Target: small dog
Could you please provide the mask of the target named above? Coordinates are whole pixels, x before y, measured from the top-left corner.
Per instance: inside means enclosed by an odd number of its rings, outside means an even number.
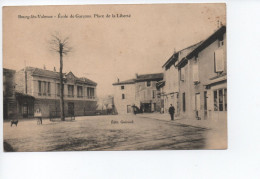
[[[13,124],[15,124],[17,128],[18,122],[17,118],[16,120],[11,120],[11,128]]]

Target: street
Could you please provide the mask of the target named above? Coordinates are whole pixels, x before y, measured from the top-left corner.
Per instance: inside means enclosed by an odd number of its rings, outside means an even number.
[[[14,151],[26,152],[37,151],[67,151],[110,150],[159,150],[182,149],[208,149],[207,142],[211,138],[207,138],[210,129],[191,126],[178,123],[174,121],[162,121],[155,119],[144,118],[144,117],[137,115],[109,115],[105,116],[92,116],[76,117],[76,120],[72,121],[56,121],[52,122],[45,118],[42,125],[37,125],[37,120],[20,120],[17,127],[13,125],[11,128],[10,122],[4,122],[4,141],[11,145]]]

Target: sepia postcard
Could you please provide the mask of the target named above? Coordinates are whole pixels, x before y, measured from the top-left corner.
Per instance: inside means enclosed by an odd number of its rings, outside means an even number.
[[[107,151],[130,150],[187,150],[210,149],[227,149],[227,96],[226,3],[209,3],[184,4],[97,5],[31,6],[3,6],[3,144],[5,152],[74,151]]]

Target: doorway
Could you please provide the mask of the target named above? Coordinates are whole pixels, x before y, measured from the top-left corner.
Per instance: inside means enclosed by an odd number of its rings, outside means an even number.
[[[68,112],[69,116],[74,116],[74,103],[73,102],[69,102],[68,105]]]

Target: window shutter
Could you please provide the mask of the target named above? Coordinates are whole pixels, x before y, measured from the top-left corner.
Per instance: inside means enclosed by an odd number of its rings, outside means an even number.
[[[215,72],[220,72],[224,71],[224,52],[222,48],[220,48],[216,50],[214,54],[215,58]]]
[[[213,107],[212,93],[213,92],[209,90],[208,92],[207,90],[207,103],[208,107],[207,105],[208,109],[209,110],[213,110],[212,106]]]
[[[198,63],[197,63],[193,65],[193,80],[194,82],[198,82],[199,81],[199,77],[198,72],[199,74],[198,69]]]
[[[196,102],[195,99],[195,95],[193,95],[192,98],[192,109],[195,110],[196,110],[195,107],[196,106],[195,103]]]

